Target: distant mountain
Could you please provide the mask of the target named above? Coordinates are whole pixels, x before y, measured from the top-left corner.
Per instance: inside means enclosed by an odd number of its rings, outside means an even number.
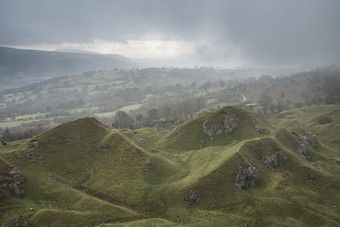
[[[69,75],[76,75],[87,71],[100,70],[111,70],[117,68],[129,68],[136,67],[136,63],[129,59],[119,55],[107,55],[94,53],[80,52],[76,50],[67,50],[49,51],[31,50],[27,50],[4,47],[0,47],[0,77],[2,81],[0,89],[3,89],[20,85],[20,86],[43,80],[48,78]]]
[[[56,52],[61,52],[72,53],[76,53],[91,54],[101,54],[96,52],[84,50],[78,49],[61,48],[59,48],[57,49],[53,51]]]

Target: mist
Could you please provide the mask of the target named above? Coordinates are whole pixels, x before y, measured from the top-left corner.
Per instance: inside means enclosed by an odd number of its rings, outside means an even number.
[[[338,24],[340,20],[340,2],[335,0],[323,1],[319,0],[287,1],[221,1],[217,0],[209,1],[159,1],[153,0],[131,1],[55,1],[35,0],[31,1],[4,0],[0,2],[0,45],[20,48],[50,50],[61,48],[69,48],[86,50],[107,54],[119,54],[130,58],[184,60],[192,65],[213,65],[225,67],[246,66],[277,66],[318,65],[338,63],[340,59],[340,30]]]

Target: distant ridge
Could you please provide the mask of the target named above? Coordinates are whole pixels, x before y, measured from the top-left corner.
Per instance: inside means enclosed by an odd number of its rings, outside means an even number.
[[[121,55],[109,55],[99,54],[92,52],[88,52],[80,50],[67,50],[63,49],[55,51],[27,50],[11,48],[0,46],[0,77],[2,81],[0,88],[6,87],[7,88],[20,85],[21,86],[29,84],[54,77],[69,75],[78,75],[88,71],[104,70],[123,69],[136,67],[136,63],[133,61]]]
[[[61,48],[57,48],[59,49],[55,49],[54,52],[59,52],[72,53],[76,53],[91,54],[101,54],[96,52],[84,50],[79,49],[75,49]]]

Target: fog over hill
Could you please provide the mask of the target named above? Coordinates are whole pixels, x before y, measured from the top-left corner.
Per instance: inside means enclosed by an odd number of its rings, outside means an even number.
[[[78,75],[87,71],[108,70],[130,68],[135,67],[137,64],[133,61],[123,56],[119,55],[91,53],[89,52],[81,52],[78,50],[68,50],[64,49],[57,51],[51,51],[29,50],[19,49],[4,47],[0,47],[0,77],[2,81],[0,88],[7,88],[15,86],[22,86],[54,77],[69,75]]]

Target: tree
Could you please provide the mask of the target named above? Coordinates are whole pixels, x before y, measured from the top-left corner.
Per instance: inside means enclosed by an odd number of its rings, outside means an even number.
[[[147,115],[147,117],[149,121],[154,120],[158,120],[159,118],[159,111],[155,108],[151,108],[153,109],[148,110]]]
[[[269,107],[272,113],[274,113],[276,109],[276,105],[272,103],[269,105]]]
[[[120,129],[127,128],[133,123],[133,119],[127,113],[123,111],[119,111],[115,114],[114,121],[112,124],[113,127],[116,128]]]
[[[272,102],[272,100],[270,96],[265,92],[263,94],[262,92],[261,99],[260,98],[259,103],[262,107],[263,113],[266,114],[268,109],[268,107]]]

